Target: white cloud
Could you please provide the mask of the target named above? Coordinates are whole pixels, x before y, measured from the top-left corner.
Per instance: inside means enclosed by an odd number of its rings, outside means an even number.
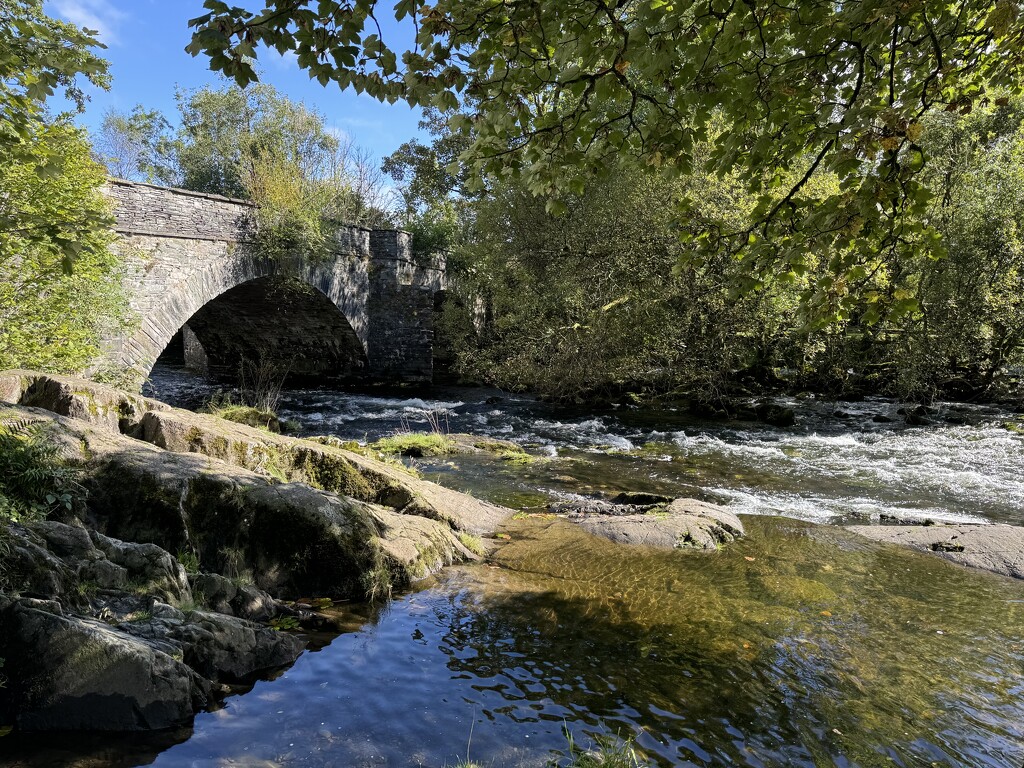
[[[333,125],[326,128],[326,133],[337,139],[340,143],[344,144],[350,142],[352,139],[351,135],[346,131],[338,126]]]
[[[127,14],[113,5],[110,0],[53,0],[54,7],[60,16],[78,26],[97,31],[100,41],[109,45],[118,43],[118,30],[122,22],[127,18]]]
[[[273,48],[269,48],[265,52],[260,50],[261,61],[266,61],[271,68],[281,71],[288,71],[298,69],[298,65],[297,61],[298,55],[293,51],[287,51],[282,54]]]

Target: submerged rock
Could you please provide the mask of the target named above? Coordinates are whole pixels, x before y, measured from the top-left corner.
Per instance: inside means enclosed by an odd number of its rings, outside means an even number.
[[[961,524],[901,526],[886,525],[848,526],[848,530],[876,541],[901,545],[937,555],[959,564],[1017,578],[1024,578],[1024,528],[1001,524]]]
[[[688,548],[712,551],[744,535],[744,528],[738,517],[723,507],[691,499],[677,499],[666,503],[643,504],[596,500],[565,502],[551,505],[550,510],[580,525],[590,532],[618,543],[670,548]],[[644,499],[644,495],[619,495],[625,501]]]

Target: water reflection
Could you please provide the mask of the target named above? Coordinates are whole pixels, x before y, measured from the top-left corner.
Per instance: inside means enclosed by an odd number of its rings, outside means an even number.
[[[748,518],[749,538],[714,555],[642,551],[613,545],[559,521],[519,520],[494,566],[453,569],[375,616],[338,611],[339,619],[362,627],[303,657],[285,674],[229,701],[223,710],[198,716],[191,740],[139,761],[159,766],[443,766],[465,756],[469,740],[472,759],[489,766],[543,766],[564,747],[563,723],[584,743],[595,733],[636,734],[638,745],[661,766],[957,766],[1018,768],[1024,758],[1024,584],[962,569],[935,558],[866,542],[837,529],[772,518]]]

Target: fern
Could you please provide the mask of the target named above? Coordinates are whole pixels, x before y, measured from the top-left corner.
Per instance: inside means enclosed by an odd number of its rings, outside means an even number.
[[[28,419],[0,420],[0,517],[13,520],[36,519],[60,510],[72,511],[86,494],[78,481],[79,472],[65,461],[60,443],[55,440],[48,424]]]

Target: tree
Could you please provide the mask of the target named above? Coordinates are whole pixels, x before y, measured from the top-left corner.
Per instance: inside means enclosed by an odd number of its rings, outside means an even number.
[[[81,109],[84,105],[85,97],[77,78],[83,74],[93,85],[108,87],[107,63],[92,52],[91,48],[104,47],[95,39],[95,33],[49,17],[44,13],[42,0],[0,0],[0,152],[14,152],[30,141],[43,103],[58,88],[63,88],[66,96]]]
[[[465,138],[448,130],[445,115],[430,107],[418,126],[428,131],[434,138],[429,146],[415,139],[405,143],[382,163],[382,168],[397,184],[397,191],[400,198],[399,225],[412,234],[414,252],[420,256],[451,251],[466,238],[466,232],[472,212],[469,202],[474,195],[467,190],[467,175],[457,162],[459,155],[468,147]],[[458,261],[448,263],[451,268],[458,268]]]
[[[105,165],[109,173],[116,178],[175,186],[179,185],[170,122],[157,110],[146,110],[142,105],[136,105],[130,113],[109,109],[105,114],[100,128],[93,141],[94,153],[99,161]]]
[[[188,51],[208,55],[211,66],[245,84],[257,78],[252,64],[259,45],[297,54],[298,63],[323,84],[333,82],[386,100],[469,110],[451,122],[472,141],[463,157],[478,179],[521,177],[531,193],[546,196],[549,211],[560,212],[588,177],[566,170],[584,168],[606,179],[618,174],[623,163],[644,167],[669,167],[684,175],[696,169],[695,148],[711,137],[714,120],[725,121],[701,170],[721,175],[734,174],[756,201],[747,223],[738,230],[719,222],[697,237],[705,257],[725,250],[741,257],[752,290],[776,274],[807,274],[809,253],[826,260],[826,284],[812,287],[803,299],[822,318],[848,317],[858,303],[865,274],[890,269],[898,254],[942,251],[924,216],[930,194],[919,178],[927,156],[919,143],[922,117],[934,108],[966,113],[1001,89],[1019,93],[1024,82],[1024,23],[1013,0],[961,2],[881,0],[848,3],[814,0],[792,4],[703,0],[674,3],[664,0],[570,0],[558,3],[528,0],[494,3],[483,0],[401,0],[390,7],[375,0],[271,0],[257,13],[216,0],[205,0],[208,13],[189,22],[196,29]],[[415,28],[415,45],[404,51],[385,44],[378,18],[386,13]],[[803,194],[811,178],[832,173],[839,182],[825,200]],[[892,305],[895,311],[911,311],[910,303]]]
[[[78,79],[80,75],[96,86],[107,88],[106,62],[95,55],[91,49],[101,46],[91,32],[48,17],[43,11],[41,0],[0,0],[0,169],[29,164],[41,185],[49,178],[63,176],[67,156],[39,139],[45,132],[44,102],[59,88],[81,110],[86,98]],[[78,252],[80,239],[106,223],[102,214],[91,210],[88,216],[76,215],[70,220],[37,215],[38,208],[19,205],[17,200],[0,199],[0,230],[28,243],[37,243],[43,250],[55,248],[62,254],[64,269],[69,269]]]
[[[0,221],[48,222],[45,233],[31,228],[0,227],[0,369],[30,368],[60,372],[80,372],[98,354],[101,340],[116,334],[127,320],[127,300],[121,284],[124,264],[108,247],[115,237],[111,226],[107,201],[100,189],[107,177],[102,167],[90,159],[89,145],[83,133],[63,120],[51,125],[38,125],[25,141],[17,161],[0,164]],[[61,170],[40,177],[36,170],[44,161]],[[74,270],[63,269],[67,249],[75,251]]]

